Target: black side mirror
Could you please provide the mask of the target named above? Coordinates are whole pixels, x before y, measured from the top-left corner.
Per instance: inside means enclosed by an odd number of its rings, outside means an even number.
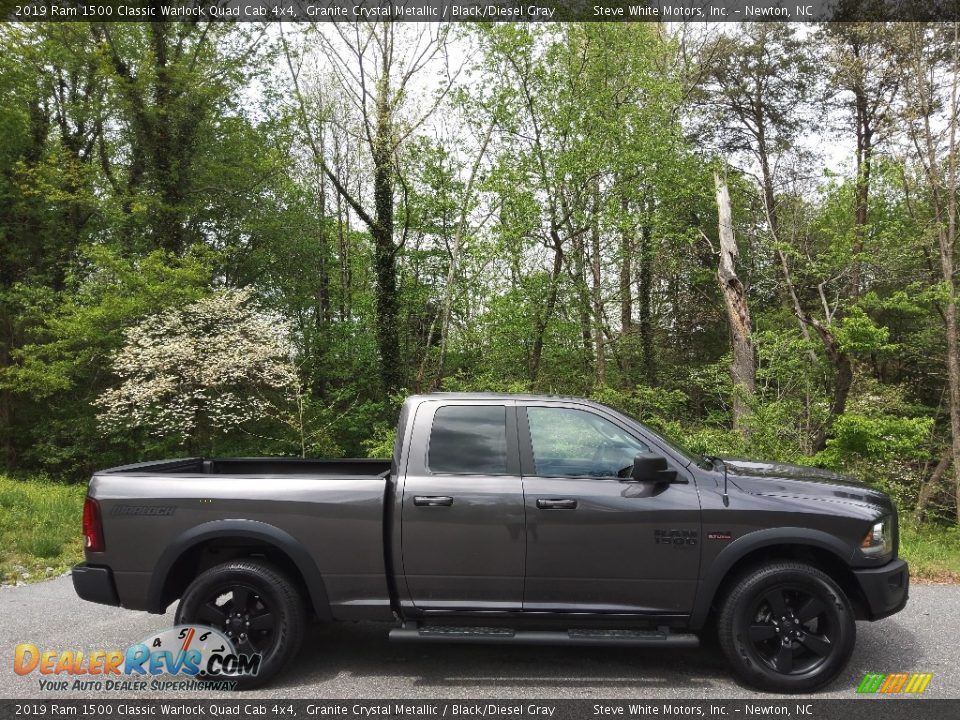
[[[676,478],[677,474],[675,470],[670,470],[665,457],[642,453],[635,456],[631,477],[632,481],[657,484],[673,482]]]

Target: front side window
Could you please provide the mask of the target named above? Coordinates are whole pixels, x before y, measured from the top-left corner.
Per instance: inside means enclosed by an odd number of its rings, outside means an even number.
[[[649,452],[649,447],[613,423],[593,413],[576,409],[545,407],[527,407],[527,413],[536,475],[550,477],[564,476],[581,477],[628,477],[632,468],[636,454]]]
[[[507,457],[506,442],[506,408],[502,406],[446,406],[438,409],[434,416],[428,451],[428,468],[435,473],[484,474],[506,474]]]

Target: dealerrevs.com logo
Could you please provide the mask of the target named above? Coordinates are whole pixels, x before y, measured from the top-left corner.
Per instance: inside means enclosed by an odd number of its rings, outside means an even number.
[[[912,673],[901,672],[897,673],[868,673],[863,677],[855,692],[862,694],[921,694],[926,690],[933,676],[932,673]]]
[[[39,689],[46,691],[106,691],[216,689],[234,689],[237,678],[257,675],[262,657],[258,654],[240,654],[224,634],[214,628],[198,625],[180,625],[162,631],[122,650],[118,649],[94,651],[41,649],[30,643],[17,644],[14,655],[14,671],[19,675],[39,674]],[[175,676],[177,680],[162,679],[158,676]]]

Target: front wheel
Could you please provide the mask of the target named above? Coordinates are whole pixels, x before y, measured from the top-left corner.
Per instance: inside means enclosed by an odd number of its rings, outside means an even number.
[[[232,641],[238,652],[246,655],[259,654],[261,658],[257,674],[231,677],[243,689],[259,686],[278,674],[297,654],[305,631],[306,615],[301,597],[296,587],[287,576],[268,563],[256,560],[234,560],[211,568],[202,573],[189,585],[178,606],[175,619],[177,624],[200,624],[213,627],[222,632]]]
[[[852,608],[845,594],[829,576],[812,566],[796,562],[779,562],[755,570],[740,579],[723,600],[718,620],[718,633],[721,646],[735,673],[744,681],[763,690],[782,692],[804,692],[820,687],[833,680],[844,668],[854,649],[856,629]]]

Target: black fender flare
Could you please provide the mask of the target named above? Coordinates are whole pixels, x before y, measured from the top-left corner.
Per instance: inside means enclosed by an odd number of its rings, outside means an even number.
[[[326,621],[332,620],[332,613],[323,578],[312,557],[305,547],[289,533],[270,524],[252,520],[236,519],[226,519],[207,522],[189,529],[178,536],[168,545],[156,562],[148,588],[148,607],[150,612],[163,613],[166,609],[163,600],[163,591],[172,567],[186,552],[201,543],[218,538],[237,537],[255,539],[276,547],[287,555],[300,572],[306,584],[312,605],[319,619]]]
[[[698,588],[690,621],[691,629],[700,630],[705,624],[718,589],[734,565],[748,554],[762,548],[779,545],[810,546],[829,552],[846,565],[850,565],[855,549],[834,536],[820,530],[798,527],[782,527],[753,531],[738,538],[720,552],[701,579]]]

